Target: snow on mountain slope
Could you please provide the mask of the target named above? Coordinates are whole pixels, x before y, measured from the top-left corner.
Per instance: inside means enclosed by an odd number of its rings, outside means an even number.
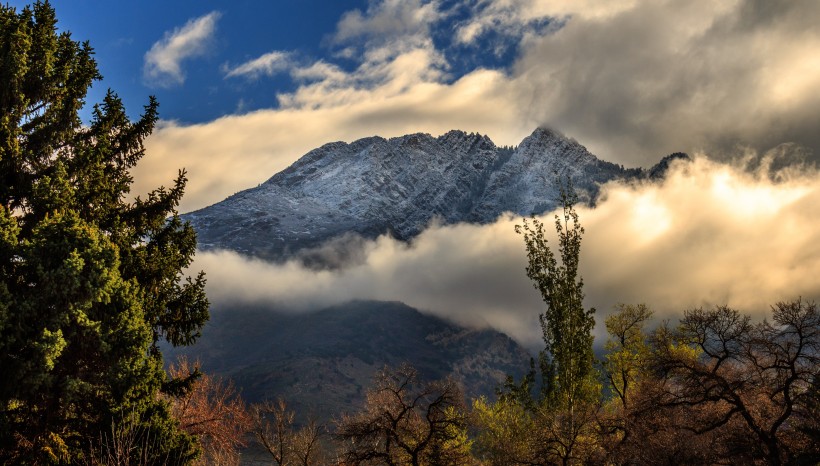
[[[413,134],[389,139],[370,137],[350,143],[333,142],[312,150],[292,165],[257,187],[236,194],[219,203],[183,216],[197,229],[200,247],[204,249],[223,248],[267,259],[283,259],[330,241],[360,237],[371,238],[388,232],[401,239],[411,239],[436,219],[446,224],[464,222],[490,223],[504,212],[526,215],[548,211],[557,206],[557,176],[569,176],[577,188],[594,198],[598,184],[614,179],[643,176],[643,169],[627,169],[598,159],[578,143],[556,132],[538,128],[515,149],[497,147],[488,137],[454,130],[436,138],[426,134]]]

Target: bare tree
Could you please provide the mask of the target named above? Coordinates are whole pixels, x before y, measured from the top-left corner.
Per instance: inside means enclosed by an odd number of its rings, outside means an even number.
[[[267,401],[253,406],[254,428],[256,439],[270,455],[274,463],[279,466],[289,466],[294,465],[311,466],[325,463],[325,453],[322,447],[321,440],[325,428],[312,419],[305,426],[298,428],[294,422],[295,416],[294,411],[289,411],[284,400],[280,398],[275,401]]]
[[[798,417],[809,405],[813,386],[820,375],[820,315],[815,304],[799,300],[777,303],[773,308],[772,320],[753,325],[749,317],[727,307],[719,307],[713,310],[698,309],[686,312],[677,331],[662,327],[655,334],[656,351],[651,362],[663,384],[650,404],[667,409],[686,409],[687,415],[678,418],[679,428],[698,434],[710,433],[721,436],[717,446],[722,449],[724,457],[746,457],[776,465],[793,462],[797,454],[811,454],[812,439],[807,437],[809,430],[796,428],[804,418]]]
[[[552,465],[591,464],[596,463],[596,458],[602,455],[598,439],[598,435],[596,422],[599,409],[599,403],[584,401],[576,404],[571,412],[568,408],[560,409],[551,409],[545,406],[539,407],[535,414],[535,429],[530,441],[532,446],[533,459],[525,464]]]
[[[190,390],[182,396],[170,398],[172,414],[178,419],[183,430],[198,437],[204,453],[198,462],[201,464],[215,464],[226,465],[239,464],[239,449],[246,446],[246,435],[251,429],[251,417],[244,402],[232,383],[203,373],[193,384]],[[186,378],[191,374],[197,372],[196,364],[192,364],[183,356],[169,368],[169,374],[174,378]]]
[[[293,452],[296,458],[297,464],[301,466],[309,466],[326,464],[326,452],[321,441],[326,431],[325,426],[321,425],[314,419],[310,419],[307,424],[298,430],[295,435]]]
[[[417,371],[408,365],[403,365],[396,370],[384,369],[375,377],[374,386],[368,393],[365,406],[359,413],[342,417],[338,424],[337,436],[344,444],[344,464],[359,465],[383,464],[388,465],[462,465],[470,463],[469,444],[466,435],[466,417],[464,413],[463,395],[458,386],[451,380],[423,383],[419,383]]]

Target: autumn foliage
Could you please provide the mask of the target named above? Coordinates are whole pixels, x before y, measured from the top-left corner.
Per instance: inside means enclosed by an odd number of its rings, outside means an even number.
[[[178,379],[195,378],[189,390],[180,396],[169,397],[172,415],[179,421],[181,429],[197,437],[202,449],[202,457],[198,460],[199,464],[239,465],[239,450],[248,444],[246,436],[252,425],[252,419],[244,402],[232,383],[210,375],[200,373],[196,364],[191,363],[184,356],[169,368],[170,376]]]

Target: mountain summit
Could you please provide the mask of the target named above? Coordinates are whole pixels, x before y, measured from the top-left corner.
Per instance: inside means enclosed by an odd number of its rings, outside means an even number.
[[[266,259],[281,260],[297,254],[309,258],[308,252],[328,242],[350,242],[362,237],[372,238],[387,232],[404,241],[417,235],[435,219],[445,224],[461,222],[490,223],[505,211],[521,215],[539,214],[555,208],[558,197],[557,176],[568,176],[589,200],[594,199],[599,184],[614,179],[646,176],[643,169],[629,169],[598,159],[579,143],[552,130],[538,128],[515,148],[496,146],[487,136],[455,130],[438,137],[419,133],[389,139],[370,137],[349,143],[339,142],[328,143],[309,152],[289,167],[257,187],[240,192],[216,204],[183,216],[194,225],[202,249],[228,249]]]

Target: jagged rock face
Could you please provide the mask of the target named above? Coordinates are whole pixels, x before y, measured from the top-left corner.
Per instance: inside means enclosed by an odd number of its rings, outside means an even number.
[[[446,222],[459,221],[470,212],[484,180],[488,178],[499,155],[496,146],[485,136],[454,131],[436,139],[426,134],[414,134],[388,140],[374,137],[357,141],[351,144],[333,143],[311,152],[287,169],[271,178],[263,186],[277,186],[319,202],[331,210],[342,213],[373,229],[383,232],[386,226],[402,239],[415,235],[436,215]]]
[[[557,176],[570,176],[575,186],[593,198],[598,184],[617,178],[640,176],[643,172],[599,160],[578,143],[552,131],[539,128],[515,149],[499,148],[486,136],[454,130],[436,138],[426,134],[413,134],[390,139],[371,137],[349,143],[333,142],[311,151],[291,166],[257,187],[236,194],[219,203],[183,216],[197,229],[200,247],[204,249],[223,248],[268,259],[283,259],[303,250],[317,247],[328,240],[361,235],[368,239],[387,232],[401,239],[411,239],[436,219],[446,224],[464,222],[489,223],[505,212],[526,215],[548,211],[556,206],[558,197]]]
[[[525,138],[507,161],[492,173],[486,189],[471,215],[467,219],[474,222],[482,223],[494,220],[503,212],[510,212],[520,215],[540,214],[557,207],[559,194],[558,178],[570,177],[575,188],[581,190],[587,200],[592,200],[597,192],[598,185],[614,179],[630,177],[640,174],[640,170],[627,170],[620,166],[598,159],[578,143],[552,131],[539,128],[530,136]]]

